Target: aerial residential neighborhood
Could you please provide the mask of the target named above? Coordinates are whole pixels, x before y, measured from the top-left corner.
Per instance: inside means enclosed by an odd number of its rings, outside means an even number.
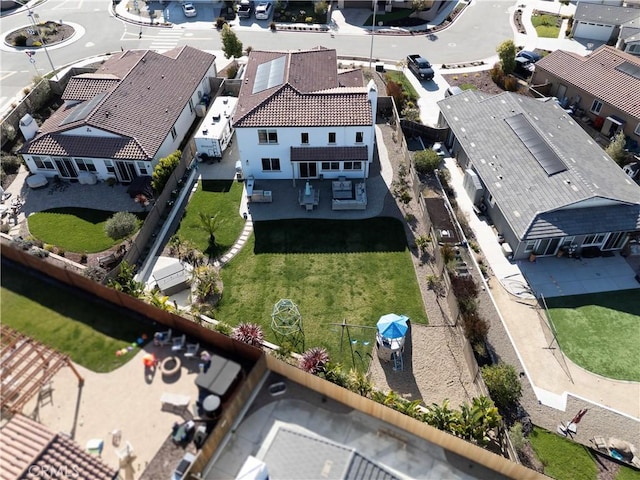
[[[161,2],[125,0],[95,4],[89,16],[82,1],[2,1],[0,247],[0,478],[171,479],[501,479],[640,479],[640,190],[640,3],[631,0],[525,1],[277,1]]]

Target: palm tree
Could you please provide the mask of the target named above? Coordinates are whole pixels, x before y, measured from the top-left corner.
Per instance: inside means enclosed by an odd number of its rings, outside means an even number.
[[[219,222],[218,219],[218,214],[211,216],[204,212],[199,212],[199,217],[200,223],[203,229],[208,233],[209,237],[208,243],[210,248],[208,249],[213,250],[216,245],[216,236],[215,236]]]

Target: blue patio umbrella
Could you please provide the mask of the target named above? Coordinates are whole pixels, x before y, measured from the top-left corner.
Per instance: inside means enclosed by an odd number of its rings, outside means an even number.
[[[383,338],[394,339],[403,337],[406,333],[408,329],[407,321],[409,320],[407,316],[394,314],[388,314],[381,316],[377,323],[377,327],[378,331]]]

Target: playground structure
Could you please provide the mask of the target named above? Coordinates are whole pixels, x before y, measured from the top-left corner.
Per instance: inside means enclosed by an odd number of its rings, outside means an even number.
[[[290,299],[280,299],[273,307],[271,318],[271,328],[281,344],[283,340],[288,341],[292,348],[302,351],[305,345],[302,317],[296,304]]]

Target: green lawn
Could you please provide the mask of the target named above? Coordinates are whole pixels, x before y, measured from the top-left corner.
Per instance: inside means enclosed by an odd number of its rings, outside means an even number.
[[[356,367],[366,369],[375,339],[375,329],[349,327],[350,338],[358,342],[350,344],[345,330],[340,354],[341,329],[331,323],[341,323],[344,319],[348,324],[374,326],[381,315],[391,312],[408,315],[413,323],[426,323],[426,317],[402,225],[398,220],[387,218],[376,218],[362,221],[296,221],[256,222],[254,234],[243,249],[222,271],[224,290],[222,301],[214,312],[216,318],[234,325],[244,320],[261,324],[269,341],[278,341],[270,327],[272,308],[282,298],[292,299],[298,306],[303,319],[306,349],[313,346],[324,346],[329,350],[332,360],[340,362],[349,367],[353,364],[349,347],[353,344]]]
[[[538,37],[553,38],[558,38],[560,30],[560,28],[556,26],[556,21],[557,17],[554,15],[533,15],[531,18],[532,23],[536,30]]]
[[[220,254],[230,249],[240,235],[244,226],[244,219],[240,216],[239,209],[243,188],[242,183],[231,181],[205,181],[199,183],[197,190],[190,201],[187,207],[179,228],[177,234],[181,239],[193,241],[199,250],[208,253],[208,234],[201,226],[199,212],[204,212],[212,216],[217,214],[218,228],[216,233],[217,249],[213,254]]]
[[[65,207],[48,210],[32,214],[28,218],[28,225],[31,235],[45,243],[60,247],[67,251],[82,253],[93,253],[103,251],[119,243],[107,236],[104,230],[105,223],[114,212],[80,208]],[[146,215],[146,212],[134,212],[142,221]]]
[[[391,12],[387,13],[376,12],[375,19],[376,25],[377,27],[381,21],[383,26],[391,24],[395,21],[407,18],[413,13],[413,9],[395,9]],[[363,26],[372,26],[373,20],[373,14],[371,14],[363,24]]]
[[[565,297],[554,297],[546,300],[557,334],[560,345],[564,353],[573,361],[589,371],[611,378],[625,380],[640,381],[640,301],[640,289],[624,291],[605,292],[594,294]]]
[[[411,83],[402,71],[394,71],[390,70],[385,73],[385,75],[388,81],[392,81],[400,85],[406,95],[407,100],[416,103],[419,97],[417,93]]]
[[[539,427],[535,427],[529,438],[530,442],[538,458],[544,465],[544,474],[558,480],[598,480],[598,468],[595,460],[588,448]],[[616,476],[616,480],[636,480],[640,479],[640,473],[628,467],[621,465]]]
[[[107,372],[115,369],[128,361],[133,357],[132,353],[117,357],[115,352],[130,345],[145,333],[150,337],[154,333],[151,327],[110,307],[91,301],[75,292],[60,287],[56,284],[43,281],[3,262],[1,281],[1,300],[0,311],[3,324],[32,337],[38,341],[70,356],[73,361],[95,372]]]

